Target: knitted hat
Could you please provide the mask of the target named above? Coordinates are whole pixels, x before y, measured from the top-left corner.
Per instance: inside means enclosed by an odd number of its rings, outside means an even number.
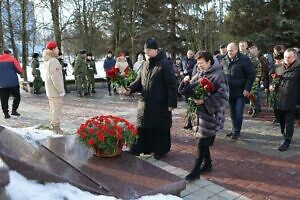
[[[87,52],[87,50],[85,49],[80,49],[79,52],[81,54],[86,54]]]
[[[157,41],[156,42],[155,38],[150,38],[146,40],[144,47],[146,49],[158,49],[159,47]]]
[[[52,50],[56,48],[57,47],[57,43],[53,41],[51,41],[47,43],[46,48],[47,49]]]
[[[39,53],[33,53],[32,56],[34,58],[38,58],[39,57]]]

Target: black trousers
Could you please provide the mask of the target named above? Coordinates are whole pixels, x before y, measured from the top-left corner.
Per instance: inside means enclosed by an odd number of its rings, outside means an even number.
[[[20,97],[20,89],[19,84],[18,86],[7,88],[0,88],[0,92],[1,104],[3,113],[8,113],[9,111],[8,106],[8,102],[10,95],[12,95],[14,99],[13,100],[12,110],[15,111],[17,111],[18,108],[20,103],[21,98]]]
[[[296,112],[294,111],[287,111],[277,110],[278,112],[279,121],[281,129],[281,133],[282,133],[286,141],[290,143],[292,139],[294,130],[294,126],[295,116]]]

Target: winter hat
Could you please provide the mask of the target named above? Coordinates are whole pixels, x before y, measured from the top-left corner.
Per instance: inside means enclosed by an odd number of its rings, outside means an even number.
[[[158,47],[159,49],[158,44],[155,38],[150,38],[146,40],[144,47],[146,49],[158,49]]]
[[[56,48],[57,47],[57,43],[53,41],[51,41],[47,43],[46,48],[47,49],[52,50]]]
[[[32,56],[34,58],[38,58],[39,57],[39,53],[33,53]]]
[[[79,53],[82,54],[86,54],[87,52],[87,50],[85,49],[80,49]]]

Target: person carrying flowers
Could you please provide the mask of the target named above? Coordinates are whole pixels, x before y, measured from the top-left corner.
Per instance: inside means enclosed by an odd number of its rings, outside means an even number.
[[[200,178],[200,174],[212,170],[210,151],[209,147],[213,145],[217,133],[223,129],[225,118],[225,105],[229,98],[229,93],[227,80],[223,71],[220,65],[214,65],[214,60],[212,54],[206,51],[196,53],[195,57],[197,61],[198,72],[190,80],[189,75],[185,77],[179,87],[179,91],[184,95],[189,96],[189,111],[196,113],[196,122],[193,128],[193,133],[198,139],[198,156],[195,162],[195,165],[191,172],[186,176],[186,180],[191,181]],[[201,168],[203,160],[205,162]]]

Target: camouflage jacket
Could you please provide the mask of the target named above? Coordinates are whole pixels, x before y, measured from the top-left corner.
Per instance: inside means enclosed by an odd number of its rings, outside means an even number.
[[[87,64],[88,72],[90,75],[97,74],[97,72],[95,62],[94,60],[89,60],[91,61],[87,60]]]
[[[76,58],[74,66],[74,75],[76,76],[80,75],[84,76],[87,75],[87,64],[85,60],[86,59],[83,59],[79,54]]]
[[[38,59],[33,59],[31,65],[32,71],[32,75],[35,76],[40,76],[39,63]]]

